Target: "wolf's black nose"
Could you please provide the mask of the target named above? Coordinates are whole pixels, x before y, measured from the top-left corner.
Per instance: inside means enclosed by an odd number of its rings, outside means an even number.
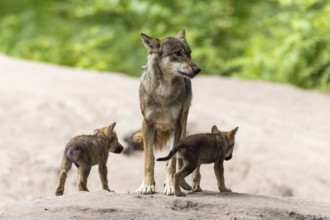
[[[225,157],[226,162],[227,161],[230,160],[232,157],[232,155],[229,155],[231,156]]]
[[[118,154],[122,152],[123,148],[123,146],[119,145],[118,145],[114,152],[114,153]]]
[[[196,67],[196,69],[195,67],[193,71],[195,75],[199,73],[201,70],[199,67]]]

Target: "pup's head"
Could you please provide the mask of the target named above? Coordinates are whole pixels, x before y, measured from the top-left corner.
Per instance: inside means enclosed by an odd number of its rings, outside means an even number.
[[[197,75],[201,70],[199,67],[194,64],[191,58],[191,50],[186,40],[185,35],[185,30],[181,29],[176,35],[175,37],[167,37],[160,39],[154,38],[142,33],[141,35],[142,41],[144,45],[148,50],[148,62],[155,62],[152,64],[157,64],[161,72],[166,75],[161,77],[169,77],[178,76],[188,78],[190,79]]]
[[[119,143],[117,135],[115,131],[114,132],[114,128],[116,124],[116,122],[115,122],[109,126],[99,129],[95,129],[94,131],[94,135],[100,136],[108,140],[108,148],[109,152],[117,153],[117,154],[122,152],[123,148],[123,146]]]
[[[237,132],[238,128],[238,127],[230,131],[226,132],[222,132],[218,129],[216,125],[215,124],[212,128],[212,134],[222,134],[226,145],[228,146],[227,151],[225,155],[225,160],[230,160],[232,157],[234,147],[235,143],[235,136]]]

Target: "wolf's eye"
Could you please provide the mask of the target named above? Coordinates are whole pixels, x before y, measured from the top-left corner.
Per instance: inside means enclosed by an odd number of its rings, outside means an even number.
[[[181,56],[181,52],[179,51],[177,51],[173,53],[177,56]]]

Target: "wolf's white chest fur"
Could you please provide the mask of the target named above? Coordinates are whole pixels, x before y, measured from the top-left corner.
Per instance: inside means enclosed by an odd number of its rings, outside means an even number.
[[[171,85],[170,85],[167,83],[160,83],[158,87],[157,87],[155,91],[156,95],[160,97],[160,98],[162,97],[166,98],[164,97],[169,97],[171,95],[172,91]]]
[[[144,117],[148,120],[153,121],[156,127],[162,130],[170,130],[174,125],[179,118],[181,108],[181,104],[173,105],[168,104],[173,97],[173,92],[175,93],[174,89],[170,83],[164,82],[160,82],[152,91],[150,95],[154,101],[152,104],[145,106],[144,113]]]

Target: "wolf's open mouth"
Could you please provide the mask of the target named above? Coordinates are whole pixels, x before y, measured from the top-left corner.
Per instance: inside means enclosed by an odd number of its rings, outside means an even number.
[[[184,72],[180,71],[178,71],[179,73],[191,79],[196,75],[193,74],[188,74]]]

